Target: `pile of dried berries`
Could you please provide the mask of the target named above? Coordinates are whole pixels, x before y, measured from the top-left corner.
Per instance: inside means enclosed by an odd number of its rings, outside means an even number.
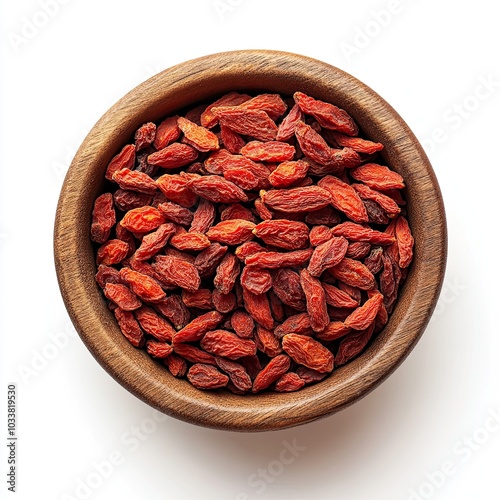
[[[186,378],[198,389],[226,388],[237,394],[266,390],[293,391],[320,380],[361,353],[373,336],[385,326],[413,256],[413,238],[406,219],[402,214],[404,181],[401,175],[380,164],[377,154],[384,146],[359,137],[356,122],[342,109],[297,91],[291,100],[276,94],[247,95],[231,91],[212,104],[199,106],[180,116],[169,116],[159,124],[145,123],[135,132],[135,143],[126,145],[109,163],[106,172],[110,190],[96,199],[92,215],[91,238],[97,245],[97,279],[124,335],[136,348],[144,346],[151,356],[161,359],[173,376]]]

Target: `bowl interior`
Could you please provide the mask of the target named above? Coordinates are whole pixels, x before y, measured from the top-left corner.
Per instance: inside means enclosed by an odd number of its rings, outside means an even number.
[[[236,430],[264,430],[284,428],[314,420],[338,411],[366,394],[390,374],[408,354],[422,334],[436,303],[443,280],[446,258],[446,223],[440,191],[430,163],[412,132],[394,110],[376,93],[353,77],[336,68],[316,60],[293,54],[269,51],[238,51],[208,56],[167,69],[135,88],[105,113],[86,138],[73,160],[62,189],[57,212],[54,239],[56,269],[64,302],[79,334],[99,363],[121,384],[144,401],[161,411],[186,421],[209,427]],[[89,232],[93,202],[103,189],[105,169],[112,157],[130,140],[135,130],[144,122],[157,120],[195,103],[212,101],[217,97],[232,90],[252,92],[267,91],[290,96],[298,90],[346,109],[353,117],[368,138],[385,144],[383,154],[385,163],[405,177],[408,217],[415,240],[415,256],[396,306],[385,329],[376,337],[365,353],[317,384],[289,394],[267,393],[239,396],[227,392],[215,393],[198,391],[186,381],[173,378],[165,368],[142,351],[132,347],[119,331],[113,314],[108,309],[94,280],[96,270]]]

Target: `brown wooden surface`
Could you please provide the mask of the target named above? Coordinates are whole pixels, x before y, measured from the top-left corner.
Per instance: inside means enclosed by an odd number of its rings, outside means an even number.
[[[435,306],[444,277],[447,241],[445,216],[440,190],[428,159],[409,128],[392,108],[376,93],[353,77],[336,68],[319,61],[289,53],[269,51],[237,51],[212,55],[184,63],[164,71],[135,88],[105,113],[86,138],[71,164],[60,195],[54,234],[55,262],[60,288],[70,316],[83,341],[105,370],[132,393],[160,411],[189,422],[209,427],[242,431],[258,431],[279,429],[305,423],[331,414],[353,403],[376,387],[404,360],[422,334]],[[113,315],[108,309],[94,280],[95,266],[89,231],[93,201],[101,192],[106,165],[123,145],[129,142],[136,128],[146,121],[155,121],[183,107],[199,102],[208,102],[230,90],[267,91],[290,95],[299,90],[344,108],[351,114],[369,138],[387,146],[384,153],[387,164],[404,176],[408,187],[406,195],[409,220],[415,239],[415,257],[397,305],[386,327],[362,356],[336,371],[324,381],[295,393],[239,396],[224,392],[213,393],[198,391],[187,382],[172,378],[167,370],[142,351],[132,347],[120,332]]]

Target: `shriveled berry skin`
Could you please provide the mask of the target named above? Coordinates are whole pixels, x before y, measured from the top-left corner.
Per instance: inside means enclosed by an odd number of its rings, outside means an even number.
[[[321,381],[335,369],[362,355],[388,322],[413,259],[415,242],[409,225],[412,219],[402,193],[405,181],[399,173],[384,165],[379,153],[385,146],[362,135],[350,114],[333,104],[298,91],[287,97],[272,92],[250,95],[234,91],[139,126],[105,166],[103,189],[93,204],[88,233],[96,254],[96,282],[125,339],[164,366],[168,376],[183,378],[200,390],[228,391],[238,396],[266,391],[292,392]]]

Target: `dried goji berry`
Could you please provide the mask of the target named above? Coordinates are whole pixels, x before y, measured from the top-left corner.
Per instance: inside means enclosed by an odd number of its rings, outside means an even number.
[[[273,140],[276,136],[278,128],[274,121],[268,115],[265,111],[259,110],[245,109],[240,106],[219,106],[212,108],[212,111],[218,118],[220,124],[226,126],[235,132],[244,135],[250,136],[260,141],[268,141]]]
[[[133,346],[137,347],[141,347],[144,343],[144,334],[134,316],[132,312],[124,310],[118,307],[113,311],[119,327],[122,333]]]
[[[217,327],[223,318],[222,314],[216,311],[211,311],[197,317],[190,322],[177,332],[175,333],[173,338],[174,344],[179,343],[196,341],[200,339],[209,331]]]
[[[136,294],[123,284],[107,283],[104,288],[104,293],[107,298],[112,301],[120,308],[125,311],[131,311],[139,308],[142,304],[138,298]]]
[[[158,358],[167,358],[173,351],[172,345],[166,342],[161,342],[154,340],[148,340],[146,343],[146,349],[148,353],[153,357]]]
[[[408,267],[411,262],[413,258],[413,251],[414,239],[412,235],[407,221],[405,217],[399,216],[396,221],[395,232],[398,250],[399,252],[399,267],[404,268]]]
[[[156,302],[164,298],[166,294],[156,281],[150,277],[134,270],[125,267],[120,270],[120,275],[124,281],[128,284],[133,292],[141,299],[148,302]]]
[[[175,257],[163,255],[157,255],[152,268],[168,281],[173,283],[182,288],[193,291],[198,289],[201,283],[201,280],[195,265]]]
[[[276,169],[269,175],[269,182],[276,188],[285,188],[290,186],[306,177],[310,165],[306,162],[301,160],[295,161],[287,161],[280,163]]]
[[[390,219],[386,213],[379,204],[372,200],[368,200],[364,199],[363,202],[368,215],[368,221],[370,224],[385,225],[389,223]]]
[[[147,159],[148,163],[152,165],[157,165],[166,169],[173,169],[185,166],[196,160],[198,156],[198,151],[193,147],[189,145],[175,142],[156,152],[149,155]]]
[[[205,234],[196,232],[187,232],[185,229],[178,227],[175,235],[170,238],[170,244],[175,248],[182,251],[201,251],[205,249],[210,246],[210,241]]]
[[[231,324],[232,328],[239,337],[246,338],[252,338],[255,325],[254,321],[248,313],[243,310],[237,310],[232,314],[231,319]]]
[[[203,278],[207,277],[215,273],[217,267],[228,250],[227,246],[220,245],[219,243],[212,243],[211,245],[197,255],[194,262],[194,266],[198,271],[200,277]]]
[[[218,356],[216,359],[217,366],[224,372],[229,376],[230,380],[234,385],[238,389],[243,392],[249,391],[252,387],[252,381],[249,375],[244,367],[240,364],[225,358]]]
[[[115,284],[119,283],[123,284],[118,270],[115,268],[101,264],[98,266],[98,270],[95,277],[98,284],[103,290],[107,283],[111,283]]]
[[[331,194],[320,186],[308,186],[282,190],[271,190],[266,192],[261,196],[263,201],[269,208],[283,212],[307,212],[319,209],[328,206],[331,202]]]
[[[285,317],[284,304],[275,293],[271,288],[268,294],[269,301],[272,314],[273,318],[278,322],[282,322]]]
[[[259,179],[255,174],[248,170],[240,168],[226,168],[224,172],[224,178],[232,182],[239,187],[244,190],[251,190],[255,188],[259,185]]]
[[[344,134],[338,133],[340,132],[331,131],[332,136],[339,146],[343,147],[347,147],[351,148],[357,152],[361,153],[370,154],[380,151],[384,148],[383,144],[374,142],[364,139],[357,137],[351,137]]]
[[[254,267],[250,266],[245,266],[241,274],[240,281],[242,286],[251,292],[255,294],[264,294],[271,288],[272,284],[272,279],[271,274],[267,270]]]
[[[261,198],[259,197],[260,198],[256,198],[254,202],[255,210],[259,217],[263,220],[270,220],[273,218],[273,214],[265,205]]]
[[[168,200],[175,202],[184,207],[189,208],[195,204],[198,198],[196,194],[189,188],[189,180],[177,174],[166,174],[156,179],[156,184]]]
[[[234,219],[240,219],[249,221],[255,223],[256,219],[252,212],[250,210],[239,203],[232,203],[225,208],[221,211],[220,216],[221,221],[224,221]]]
[[[156,126],[153,122],[149,122],[144,124],[139,127],[135,133],[134,137],[135,141],[136,151],[143,149],[152,144],[155,138],[156,132]]]
[[[370,253],[372,246],[369,242],[358,242],[350,242],[347,249],[346,256],[350,258],[359,260],[364,258]]]
[[[363,290],[369,290],[375,287],[375,279],[373,275],[364,264],[356,260],[345,257],[339,264],[334,267],[327,270],[336,278],[352,286],[357,287]]]
[[[175,377],[181,378],[185,376],[187,371],[187,365],[186,361],[175,353],[171,353],[167,358],[163,359],[164,364],[166,365],[170,373]]]
[[[297,267],[306,263],[310,258],[313,252],[312,248],[311,249],[297,250],[285,253],[264,251],[255,253],[246,257],[245,262],[246,265],[270,269],[277,269],[287,267]]]
[[[328,375],[325,373],[321,373],[311,369],[304,366],[299,366],[296,370],[297,375],[307,384],[318,382],[324,379]]]
[[[123,260],[127,257],[129,250],[129,245],[125,242],[121,240],[117,239],[112,239],[107,241],[102,245],[101,245],[97,251],[97,265],[103,264],[108,266],[120,263]]]
[[[196,232],[205,233],[213,225],[216,215],[215,207],[213,203],[203,198],[201,198],[197,207],[194,213],[191,225],[189,232],[195,231]]]
[[[339,308],[354,308],[359,305],[359,301],[352,298],[349,294],[342,290],[330,284],[322,283],[322,285],[325,291],[326,299],[327,304]]]
[[[278,131],[277,133],[276,140],[281,141],[287,141],[293,137],[295,133],[295,129],[297,122],[303,120],[303,114],[298,104],[295,104],[290,110],[278,127]]]
[[[345,257],[348,247],[348,241],[343,237],[336,237],[334,236],[324,243],[317,246],[314,250],[307,268],[312,277],[318,277],[327,269],[336,266]]]
[[[279,299],[284,303],[300,311],[305,311],[306,308],[305,303],[305,296],[300,283],[300,278],[298,273],[288,268],[280,268],[273,275],[272,289]]]
[[[372,189],[368,186],[364,184],[358,183],[353,183],[351,185],[363,200],[370,200],[374,201],[380,205],[382,209],[386,212],[389,217],[394,217],[399,214],[401,210],[398,205],[393,199],[377,190]]]
[[[296,391],[302,388],[305,384],[305,382],[300,376],[293,372],[289,372],[284,374],[276,381],[275,388],[276,392],[291,392]]]
[[[251,141],[241,148],[240,153],[251,160],[255,161],[278,162],[282,162],[293,159],[295,153],[295,148],[290,144],[278,141],[271,141],[265,142],[255,141]]]
[[[292,334],[288,334],[283,337],[282,342],[283,349],[297,364],[302,365],[322,373],[328,373],[333,370],[334,362],[334,357],[330,350],[317,341],[310,337],[302,335]]]
[[[187,143],[202,152],[207,152],[211,150],[219,150],[219,142],[217,136],[206,128],[198,125],[183,117],[179,117],[177,121],[178,127],[184,133],[183,142]]]
[[[180,330],[189,323],[191,316],[190,312],[184,304],[180,295],[173,294],[154,304],[155,309],[172,323],[176,330]]]
[[[253,231],[256,227],[254,223],[240,219],[233,219],[219,222],[217,225],[211,227],[206,233],[206,235],[210,241],[214,241],[228,245],[238,245],[247,241],[248,241],[254,237]]]
[[[383,294],[377,293],[366,301],[363,305],[355,309],[344,321],[344,325],[349,328],[356,330],[363,330],[369,326],[375,319],[383,301]]]
[[[374,322],[369,327],[364,330],[351,332],[344,337],[340,343],[335,359],[335,366],[340,366],[345,364],[361,353],[367,345],[374,332]]]
[[[317,332],[324,330],[330,321],[328,313],[325,292],[319,280],[311,275],[307,269],[302,269],[300,273],[300,281],[306,297],[306,308],[311,320],[311,326],[314,331]]]
[[[267,244],[273,246],[286,249],[293,250],[304,248],[308,244],[309,232],[309,228],[305,223],[283,219],[275,219],[262,222],[254,227],[253,233]]]
[[[396,280],[394,274],[394,268],[393,263],[391,259],[385,251],[384,251],[382,255],[382,259],[383,267],[379,277],[380,285],[380,290],[384,296],[384,305],[388,308],[392,305],[396,298],[397,294],[397,287]]]
[[[224,330],[213,330],[206,333],[201,340],[200,344],[202,348],[209,353],[235,360],[244,356],[250,356],[256,354],[256,346],[254,341],[250,339],[244,339],[231,332]]]
[[[271,361],[256,375],[251,392],[255,393],[259,392],[267,388],[277,380],[285,373],[289,370],[291,363],[290,357],[284,354],[281,354],[269,360]]]
[[[212,300],[212,290],[204,288],[199,289],[194,291],[183,290],[181,296],[184,303],[187,307],[199,309],[204,310],[214,310],[214,304]]]
[[[214,279],[214,284],[216,288],[220,293],[225,294],[231,292],[240,273],[240,264],[238,259],[233,253],[226,253],[217,267]]]
[[[246,101],[239,105],[240,108],[249,109],[255,109],[265,111],[269,115],[271,119],[275,120],[284,114],[288,107],[279,94],[271,94],[260,94]]]
[[[356,241],[367,242],[376,245],[389,245],[395,242],[394,237],[386,233],[369,228],[353,222],[344,222],[332,228],[332,234],[336,236],[342,236],[352,241]]]
[[[170,144],[175,141],[180,137],[181,133],[180,129],[178,128],[177,121],[178,116],[173,116],[167,118],[160,123],[157,128],[155,138],[153,144],[156,150],[160,150],[164,148]]]
[[[377,274],[381,269],[383,264],[382,259],[382,255],[383,251],[382,247],[378,246],[373,246],[368,256],[363,261],[372,274]]]
[[[134,258],[138,260],[148,260],[161,250],[166,244],[169,239],[175,232],[175,226],[169,222],[165,224],[162,224],[154,231],[144,236],[142,240],[141,244],[134,254]]]
[[[172,202],[165,202],[158,204],[157,208],[162,214],[166,220],[171,221],[184,226],[188,226],[192,223],[193,217],[193,213],[186,208],[176,203]]]
[[[175,284],[172,282],[167,280],[156,272],[153,267],[149,262],[140,260],[135,258],[134,254],[129,261],[131,269],[141,273],[155,280],[163,289],[168,290],[175,288]]]
[[[228,376],[223,374],[213,366],[200,363],[196,363],[188,370],[187,375],[188,379],[194,387],[205,390],[208,389],[217,389],[226,386],[229,380]]]
[[[173,346],[175,353],[184,358],[188,361],[192,363],[200,363],[212,365],[216,365],[215,356],[192,345],[184,343],[174,343]]]
[[[328,242],[332,239],[332,235],[331,228],[327,226],[323,225],[317,225],[319,226],[314,226],[311,230],[309,235],[309,239],[311,246],[316,247]]]
[[[332,154],[331,149],[326,142],[324,138],[309,125],[300,121],[296,124],[295,135],[299,145],[304,155],[320,165],[331,165],[331,156]]]
[[[318,182],[318,186],[325,189],[330,194],[331,204],[338,210],[346,214],[348,218],[358,223],[368,222],[368,215],[361,199],[353,188],[348,184],[333,176],[325,176]]]
[[[235,294],[231,292],[224,294],[219,291],[220,290],[214,289],[212,297],[214,306],[216,310],[224,314],[228,313],[234,310],[237,306],[237,300]]]
[[[135,145],[126,145],[117,155],[113,157],[108,166],[105,174],[105,178],[112,181],[113,174],[117,171],[123,169],[131,169],[133,168],[136,156],[136,152]]]
[[[158,340],[166,342],[171,342],[175,333],[175,330],[168,321],[160,316],[150,307],[144,305],[135,311],[134,314],[142,329],[146,333],[153,336]]]
[[[243,299],[245,308],[255,322],[268,329],[273,329],[274,325],[274,320],[271,311],[269,301],[266,294],[255,294],[243,287]]]
[[[110,193],[104,193],[95,200],[92,214],[91,233],[91,239],[97,243],[103,243],[107,241],[111,232],[111,230],[114,226],[116,222],[116,215],[113,204],[113,195]]]
[[[282,324],[277,326],[274,331],[275,335],[279,338],[281,338],[285,335],[292,333],[300,334],[305,335],[313,335],[314,332],[311,326],[311,318],[308,313],[300,313],[288,317]]]
[[[324,101],[317,100],[301,92],[295,92],[293,97],[295,101],[304,113],[313,116],[321,126],[327,129],[336,130],[342,133],[350,136],[354,136],[358,134],[358,128],[351,116],[344,110]]]
[[[265,251],[264,247],[258,243],[254,241],[249,241],[240,245],[235,249],[234,253],[238,259],[244,262],[247,257],[256,253]]]
[[[230,153],[237,154],[239,153],[241,149],[246,143],[242,136],[229,128],[221,124],[220,131],[220,139],[223,145]]]
[[[316,338],[324,341],[329,342],[335,340],[344,336],[350,332],[351,328],[346,326],[343,321],[331,321],[324,330],[316,335]]]
[[[224,106],[237,106],[250,99],[251,99],[251,96],[245,94],[241,94],[236,92],[231,92],[224,95],[213,103],[205,108],[205,109],[201,115],[201,125],[208,128],[212,128],[218,123],[218,119],[217,115],[213,112],[213,108]]]
[[[165,219],[158,209],[150,206],[144,206],[129,211],[125,214],[120,223],[124,228],[134,233],[146,233],[157,229],[161,224],[165,223]]]
[[[147,205],[151,205],[153,197],[152,194],[141,193],[137,192],[119,189],[113,193],[113,201],[118,209],[124,212]]]
[[[356,180],[362,182],[370,187],[370,188],[383,190],[390,189],[401,189],[405,187],[404,181],[401,175],[385,166],[373,163],[367,163],[350,171],[351,176]]]
[[[206,176],[202,176],[189,180],[189,186],[193,192],[203,198],[215,203],[231,203],[248,200],[248,198],[244,191],[233,183],[223,178],[216,175],[210,175]]]

